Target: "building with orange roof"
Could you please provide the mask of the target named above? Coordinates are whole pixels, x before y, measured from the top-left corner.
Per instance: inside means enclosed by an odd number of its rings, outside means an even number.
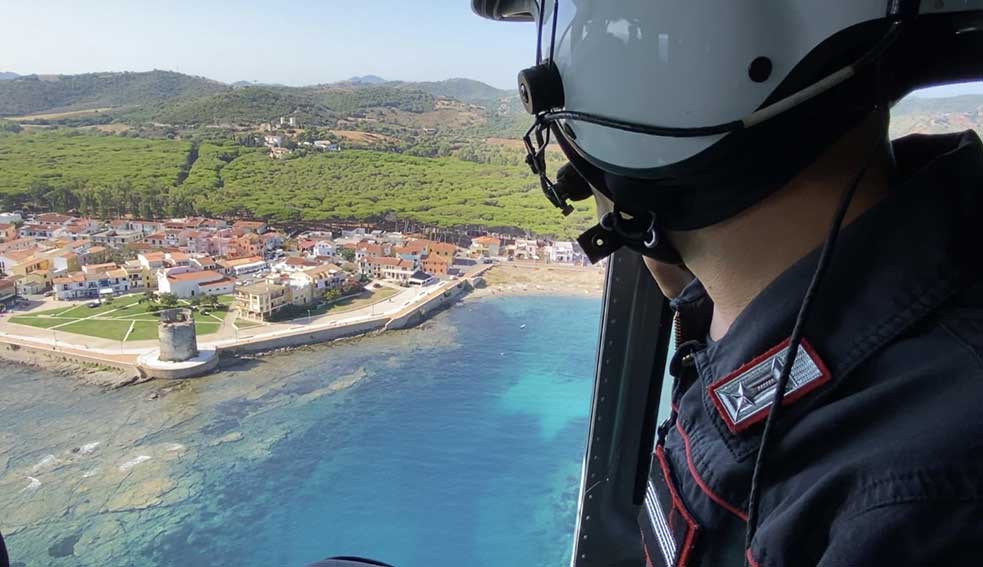
[[[224,295],[234,293],[234,281],[225,275],[213,270],[191,271],[186,267],[178,267],[158,271],[158,293],[171,293],[182,299],[190,299],[204,295]]]

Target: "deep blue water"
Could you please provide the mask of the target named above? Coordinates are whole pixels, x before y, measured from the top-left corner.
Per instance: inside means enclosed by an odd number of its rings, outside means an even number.
[[[216,477],[205,474],[205,494],[184,527],[163,534],[140,553],[156,564],[192,566],[233,565],[244,567],[297,566],[331,555],[365,555],[403,567],[565,565],[569,560],[580,468],[585,445],[600,304],[597,298],[506,297],[470,301],[445,313],[426,328],[410,331],[393,347],[386,336],[325,348],[315,355],[285,355],[279,363],[288,369],[292,356],[303,366],[285,387],[303,394],[312,383],[361,367],[368,376],[350,389],[263,416],[271,422],[290,421],[290,434],[274,445],[268,457]],[[209,427],[233,427],[239,401],[221,403]],[[426,333],[451,333],[454,339],[446,343],[422,341]]]

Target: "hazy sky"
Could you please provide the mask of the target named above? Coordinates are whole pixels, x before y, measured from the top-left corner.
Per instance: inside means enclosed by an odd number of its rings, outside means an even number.
[[[437,80],[455,77],[475,78],[501,88],[514,88],[516,72],[534,62],[535,30],[532,24],[509,24],[486,21],[472,14],[469,0],[10,0],[0,0],[0,17],[4,22],[0,43],[0,70],[23,74],[165,69],[231,82],[245,80],[300,85],[343,80],[355,75],[374,74],[393,80]]]
[[[0,0],[0,17],[5,22],[0,39],[0,70],[23,74],[166,69],[231,82],[242,80],[299,85],[338,81],[357,75],[375,74],[391,80],[439,80],[454,77],[474,78],[504,89],[514,89],[516,73],[534,60],[535,31],[532,24],[509,24],[484,21],[470,12],[470,0],[5,0]],[[982,83],[931,91],[934,96],[983,92]]]

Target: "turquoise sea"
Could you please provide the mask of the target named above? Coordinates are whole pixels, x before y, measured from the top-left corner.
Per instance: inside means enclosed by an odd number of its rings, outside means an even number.
[[[231,361],[219,375],[181,383],[154,382],[110,391],[81,385],[69,378],[11,365],[0,366],[0,529],[7,535],[12,560],[29,566],[96,565],[240,566],[244,567],[299,566],[332,555],[365,555],[403,567],[568,565],[574,523],[580,466],[584,450],[600,309],[600,298],[519,296],[468,299],[419,328],[247,360]]]

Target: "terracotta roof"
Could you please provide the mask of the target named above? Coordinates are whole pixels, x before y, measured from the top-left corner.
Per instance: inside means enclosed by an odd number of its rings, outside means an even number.
[[[234,229],[258,229],[266,225],[266,223],[261,221],[237,221],[232,225]]]
[[[457,248],[454,244],[446,243],[436,243],[431,246],[431,252],[442,252],[446,253],[453,254],[457,252]]]
[[[383,254],[383,246],[378,244],[365,243],[361,243],[357,246],[357,250],[363,250],[370,254],[377,256]]]
[[[36,253],[40,251],[38,247],[26,248],[28,249],[10,251],[5,254],[9,258],[18,262],[28,259]]]
[[[473,239],[472,242],[482,245],[500,245],[501,241],[499,238],[487,236],[484,236]]]
[[[235,267],[255,263],[261,262],[264,260],[258,256],[252,256],[250,257],[235,259],[229,259],[218,262],[221,265],[227,267]]]
[[[223,275],[211,270],[204,270],[206,271],[190,272],[185,272],[177,274],[171,274],[167,275],[167,280],[182,281],[215,280],[227,279]]]
[[[55,278],[51,281],[55,284],[65,284],[85,281],[85,275],[81,273],[73,273],[66,276]]]
[[[87,272],[96,272],[103,271],[103,272],[117,268],[117,264],[113,263],[103,263],[101,264],[91,264],[83,266],[83,270]]]
[[[198,287],[204,288],[211,287],[215,287],[228,285],[234,283],[233,279],[227,277],[223,277],[222,279],[209,282],[200,283]]]
[[[366,262],[371,265],[394,266],[399,266],[403,263],[409,263],[406,261],[401,259],[390,257],[371,256],[366,259]]]
[[[289,266],[315,266],[318,264],[312,261],[299,257],[289,257],[283,262]]]
[[[303,270],[303,272],[311,275],[315,275],[323,273],[338,272],[343,271],[342,268],[334,264],[325,264]]]

